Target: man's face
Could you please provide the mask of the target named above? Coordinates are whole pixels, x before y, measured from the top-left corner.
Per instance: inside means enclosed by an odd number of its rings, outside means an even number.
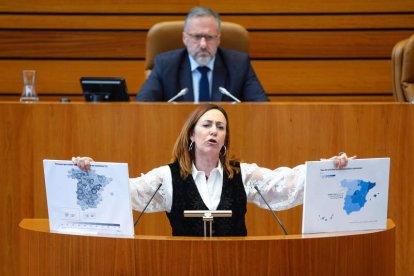
[[[186,47],[188,52],[195,60],[199,65],[205,66],[214,56],[220,43],[220,34],[217,27],[217,23],[214,17],[210,16],[195,16],[190,19],[187,28],[183,34],[183,42]]]

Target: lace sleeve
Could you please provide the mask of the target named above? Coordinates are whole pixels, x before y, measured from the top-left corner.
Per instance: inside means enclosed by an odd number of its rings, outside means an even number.
[[[171,172],[169,166],[163,166],[150,171],[146,174],[142,174],[140,177],[134,178],[129,179],[129,186],[130,194],[131,198],[132,208],[138,211],[142,211],[145,206],[148,202],[156,190],[160,182],[162,185],[152,200],[146,211],[149,212],[170,211],[172,202],[172,187]]]
[[[305,178],[305,165],[300,165],[294,168],[281,167],[274,170],[259,167],[255,164],[251,164],[241,163],[241,169],[242,177],[248,201],[257,205],[262,208],[268,208],[254,188],[256,185],[273,210],[284,210],[299,205],[303,203],[303,193]]]

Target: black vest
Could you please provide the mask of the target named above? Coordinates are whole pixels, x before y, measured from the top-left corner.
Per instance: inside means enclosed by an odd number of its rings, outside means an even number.
[[[180,168],[178,162],[169,165],[172,175],[172,184],[173,188],[172,205],[171,211],[167,215],[171,225],[173,236],[204,236],[204,223],[202,218],[194,218],[184,217],[183,210],[208,210],[199,193],[192,175],[183,180],[180,176]],[[247,231],[245,223],[245,219],[247,200],[246,194],[242,182],[241,173],[235,173],[233,179],[228,179],[228,174],[224,171],[222,191],[220,201],[217,210],[232,210],[232,217],[226,218],[214,218],[213,225],[213,236],[247,236]]]

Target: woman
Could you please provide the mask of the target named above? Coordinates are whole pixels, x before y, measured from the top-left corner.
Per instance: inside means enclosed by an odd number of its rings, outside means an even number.
[[[161,182],[161,187],[148,208],[148,212],[166,211],[172,228],[173,235],[182,236],[202,236],[204,232],[203,221],[199,218],[188,218],[183,216],[183,210],[232,210],[232,218],[215,218],[213,225],[213,236],[247,236],[245,221],[247,202],[251,202],[263,208],[267,208],[265,204],[256,190],[255,185],[270,202],[272,209],[277,210],[287,209],[302,204],[305,173],[305,165],[300,165],[292,169],[284,167],[273,170],[259,167],[255,164],[241,163],[229,158],[230,141],[229,124],[227,114],[223,108],[213,104],[206,104],[199,106],[191,113],[183,127],[174,147],[172,163],[152,170],[146,174],[136,178],[130,179],[130,190],[133,208],[140,212]],[[345,152],[331,158],[338,169],[347,166],[348,159]],[[81,169],[88,170],[93,159],[87,157],[71,158]]]

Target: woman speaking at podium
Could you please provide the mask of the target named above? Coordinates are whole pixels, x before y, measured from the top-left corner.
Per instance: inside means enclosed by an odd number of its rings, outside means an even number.
[[[283,210],[302,204],[305,175],[305,165],[300,165],[293,168],[282,167],[272,170],[253,164],[243,163],[229,157],[230,146],[229,125],[227,113],[222,107],[212,104],[205,104],[199,106],[190,114],[181,131],[174,145],[172,156],[172,163],[154,169],[136,178],[130,178],[130,193],[133,208],[138,211],[142,211],[149,200],[155,194],[146,211],[151,212],[165,211],[172,227],[172,234],[176,236],[203,236],[204,230],[203,221],[199,218],[192,218],[184,217],[184,210],[232,210],[232,217],[226,218],[215,218],[213,225],[213,236],[247,236],[247,231],[245,221],[248,201],[260,207],[267,208],[259,192],[266,198],[273,210]],[[90,163],[94,161],[89,157],[73,157],[72,161],[82,170],[90,170]],[[347,166],[348,158],[344,152],[331,158],[338,169]]]

